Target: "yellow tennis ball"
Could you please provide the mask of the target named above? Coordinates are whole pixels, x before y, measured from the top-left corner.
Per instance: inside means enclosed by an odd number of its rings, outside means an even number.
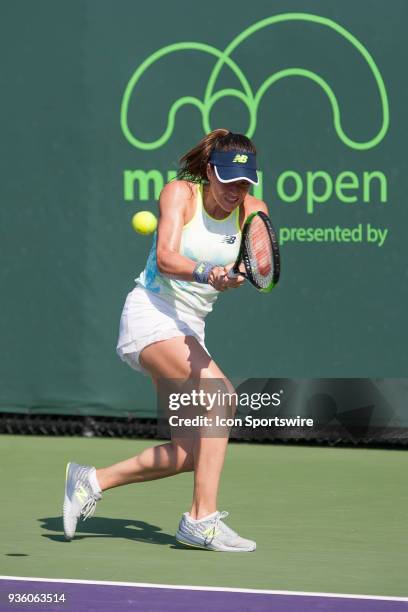
[[[141,211],[132,216],[132,225],[134,230],[138,233],[146,235],[152,233],[156,230],[157,224],[157,220],[155,215],[149,211]]]

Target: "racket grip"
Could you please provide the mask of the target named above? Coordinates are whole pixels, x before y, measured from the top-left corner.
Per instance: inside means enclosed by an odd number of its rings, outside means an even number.
[[[231,278],[236,278],[240,273],[233,268],[231,268],[228,273],[227,276],[228,278],[233,279]]]

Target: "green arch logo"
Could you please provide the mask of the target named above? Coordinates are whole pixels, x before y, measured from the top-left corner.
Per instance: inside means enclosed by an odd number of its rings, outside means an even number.
[[[213,129],[210,122],[210,116],[213,105],[222,98],[235,97],[242,101],[247,108],[249,116],[249,123],[245,134],[251,139],[256,130],[258,110],[263,97],[269,88],[279,80],[293,76],[303,77],[311,80],[323,89],[332,107],[334,128],[340,140],[348,147],[358,150],[365,150],[375,147],[384,137],[389,127],[389,108],[386,90],[382,76],[374,60],[366,48],[349,32],[333,20],[315,15],[304,13],[286,13],[270,17],[253,24],[241,33],[222,51],[212,46],[197,42],[181,42],[166,46],[151,54],[135,71],[126,86],[121,105],[121,127],[124,135],[131,145],[142,150],[155,150],[165,145],[172,135],[178,110],[186,105],[191,105],[199,109],[201,115],[203,132],[207,133]],[[240,44],[259,30],[278,23],[293,21],[311,22],[333,30],[354,47],[363,57],[376,82],[381,103],[382,123],[377,133],[368,141],[357,141],[348,136],[342,128],[340,108],[336,97],[330,85],[315,72],[298,67],[281,70],[267,77],[255,93],[252,89],[247,78],[231,56]],[[130,129],[128,119],[129,106],[132,95],[138,85],[141,78],[151,66],[167,55],[188,51],[199,51],[212,56],[217,59],[206,86],[203,99],[191,96],[183,96],[174,102],[168,112],[166,128],[159,138],[150,142],[141,141]],[[214,91],[218,76],[223,66],[228,66],[237,78],[242,89],[228,88]]]

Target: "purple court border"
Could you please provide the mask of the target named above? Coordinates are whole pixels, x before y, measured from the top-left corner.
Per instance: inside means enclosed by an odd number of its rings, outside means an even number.
[[[408,598],[394,598],[316,593],[296,593],[276,591],[253,591],[242,589],[227,589],[204,587],[172,587],[168,585],[155,585],[124,583],[108,583],[88,581],[73,581],[21,578],[0,576],[0,612],[7,612],[14,610],[45,612],[113,612],[117,611],[156,612],[208,612],[236,612],[240,611],[265,612],[408,612]],[[51,603],[47,604],[35,603],[9,603],[8,593],[45,593],[65,595],[65,603]]]

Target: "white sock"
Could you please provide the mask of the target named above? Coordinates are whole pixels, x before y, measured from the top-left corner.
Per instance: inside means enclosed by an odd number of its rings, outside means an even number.
[[[94,468],[90,471],[89,476],[89,481],[91,485],[93,492],[96,493],[101,494],[102,492],[98,481],[96,475],[96,469]]]
[[[215,518],[215,517],[218,513],[218,511],[216,511],[202,518],[198,519],[193,519],[188,512],[186,514],[189,520],[190,521],[194,523],[198,523],[209,520],[210,519]]]

